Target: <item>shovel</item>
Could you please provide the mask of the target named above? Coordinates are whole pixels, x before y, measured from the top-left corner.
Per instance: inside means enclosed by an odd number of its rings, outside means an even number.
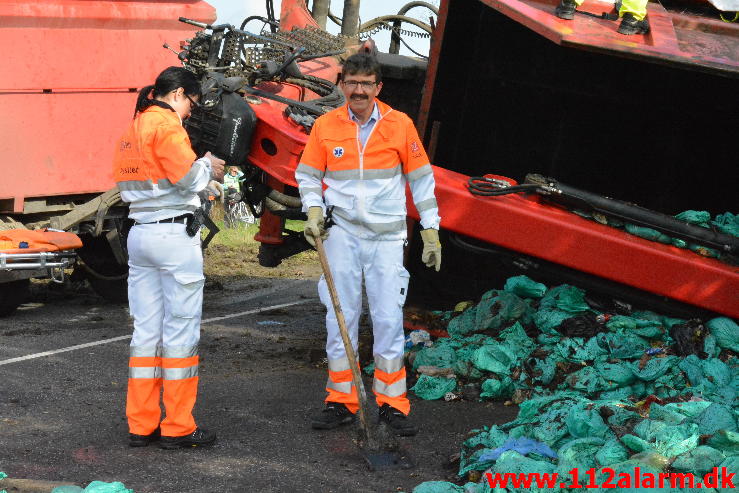
[[[381,422],[377,430],[372,429],[367,419],[367,397],[354,350],[348,332],[338,296],[321,237],[315,237],[315,243],[335,312],[340,332],[351,370],[353,383],[358,392],[359,402],[360,439],[357,444],[371,471],[394,469],[401,468],[406,470],[414,466],[408,456],[399,452],[397,443],[394,436],[385,423]]]

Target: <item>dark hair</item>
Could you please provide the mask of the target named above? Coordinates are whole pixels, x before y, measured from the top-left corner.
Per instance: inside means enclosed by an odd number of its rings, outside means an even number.
[[[187,96],[200,96],[201,92],[200,84],[196,75],[183,67],[172,66],[161,72],[157,78],[154,85],[149,85],[142,88],[139,92],[135,108],[134,117],[138,113],[143,111],[150,106],[156,104],[153,98],[161,97],[182,87]],[[151,93],[152,98],[148,98]]]
[[[381,66],[375,57],[366,53],[356,53],[345,60],[343,64],[342,79],[345,79],[345,75],[354,75],[358,74],[369,75],[374,75],[377,83],[382,82],[382,77]]]

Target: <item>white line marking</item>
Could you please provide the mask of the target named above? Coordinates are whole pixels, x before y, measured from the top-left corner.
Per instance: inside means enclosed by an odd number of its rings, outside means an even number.
[[[0,361],[0,366],[56,354],[105,344],[123,340],[130,339],[133,335],[125,335],[99,341],[91,342],[54,350],[9,359]],[[201,323],[208,323],[251,314],[263,312],[295,305],[307,303],[316,300],[312,299],[306,299],[298,301],[250,310],[242,312],[202,320]]]

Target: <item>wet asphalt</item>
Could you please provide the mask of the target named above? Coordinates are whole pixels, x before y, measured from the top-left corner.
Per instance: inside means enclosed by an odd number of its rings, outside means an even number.
[[[455,467],[448,464],[468,430],[511,420],[517,411],[500,403],[421,401],[411,393],[412,417],[421,428],[419,435],[399,439],[400,447],[416,463],[414,469],[370,472],[356,445],[357,431],[354,425],[321,433],[310,428],[310,416],[321,410],[326,376],[323,323],[325,311],[317,296],[314,280],[254,278],[207,287],[203,316],[199,397],[194,413],[199,426],[216,430],[219,438],[213,447],[166,451],[155,447],[129,448],[125,415],[128,345],[131,328],[126,305],[109,303],[88,291],[39,286],[32,301],[7,318],[0,318],[0,470],[15,478],[69,482],[85,487],[90,481],[120,481],[137,493],[294,492],[409,492],[422,481],[455,479]],[[103,343],[9,363],[10,359],[92,343]],[[285,308],[268,308],[294,301],[299,303]],[[372,330],[363,326],[366,341]],[[376,418],[374,402],[369,416]],[[367,388],[371,395],[371,381],[366,378]]]

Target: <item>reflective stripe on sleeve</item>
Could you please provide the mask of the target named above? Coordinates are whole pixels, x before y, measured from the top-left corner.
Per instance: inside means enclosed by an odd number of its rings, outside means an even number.
[[[431,209],[436,208],[438,208],[437,202],[435,198],[431,198],[422,201],[416,204],[415,203],[418,213]]]
[[[312,193],[316,194],[319,197],[323,196],[322,195],[322,188],[318,187],[302,187],[298,189],[300,190],[299,191],[301,199],[302,201],[306,195]]]
[[[411,182],[416,180],[422,177],[433,173],[433,170],[430,164],[426,164],[415,170],[407,174],[407,179]]]
[[[296,167],[296,172],[321,179],[323,178],[324,174],[322,171],[306,164],[301,163]]]
[[[150,180],[143,181],[135,180],[130,180],[128,181],[122,181],[117,183],[118,187],[120,191],[145,191],[154,189],[154,183]],[[173,184],[168,179],[164,178],[157,181],[156,186],[162,190],[173,188]]]

